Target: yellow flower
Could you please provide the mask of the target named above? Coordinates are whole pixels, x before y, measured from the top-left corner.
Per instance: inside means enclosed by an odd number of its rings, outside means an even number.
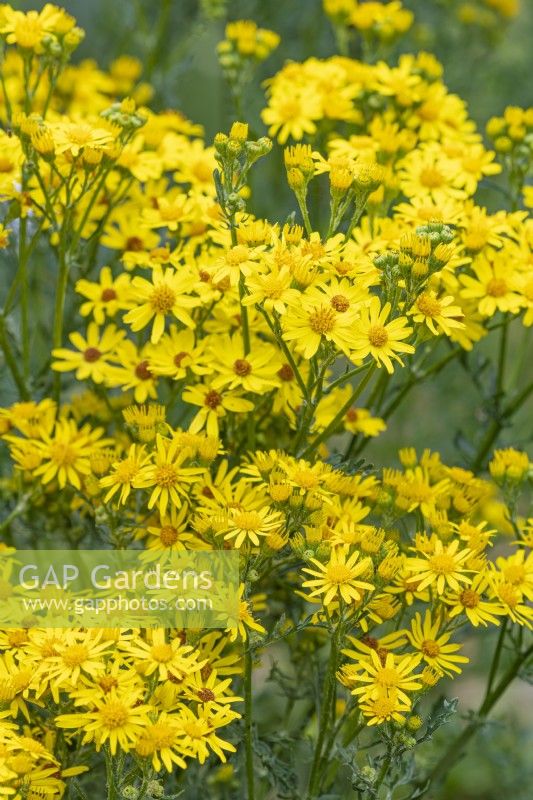
[[[349,557],[343,548],[335,548],[331,553],[329,561],[326,565],[314,558],[309,560],[318,569],[303,568],[303,571],[315,577],[311,580],[306,580],[301,587],[312,589],[308,597],[312,598],[324,594],[323,602],[326,606],[334,601],[338,602],[340,598],[346,603],[359,602],[363,594],[361,590],[374,591],[374,586],[370,582],[358,579],[361,574],[366,575],[371,567],[371,562],[370,558],[364,558],[358,563],[360,552],[354,551]]]
[[[76,292],[88,299],[80,306],[80,312],[84,317],[92,314],[95,321],[99,325],[103,324],[106,317],[114,317],[117,311],[128,307],[128,293],[130,282],[129,276],[123,273],[113,278],[110,267],[106,266],[101,270],[98,284],[84,279],[78,280],[75,286]]]
[[[481,625],[485,626],[489,624],[500,625],[499,621],[495,615],[503,613],[501,605],[487,600],[482,596],[487,593],[489,584],[487,576],[482,574],[478,574],[473,577],[471,585],[465,588],[460,588],[457,592],[448,593],[444,598],[444,602],[451,607],[448,613],[451,619],[463,613],[474,627]]]
[[[389,373],[394,373],[391,358],[404,365],[398,353],[414,353],[414,347],[402,341],[411,335],[412,329],[406,325],[407,321],[406,317],[399,317],[387,323],[391,308],[390,303],[385,303],[382,309],[378,297],[373,297],[368,306],[362,309],[360,319],[354,323],[351,339],[351,358],[355,361],[362,361],[366,356],[371,355],[380,367],[382,363]]]
[[[271,137],[277,136],[280,144],[285,144],[290,136],[296,140],[301,140],[306,133],[312,135],[317,131],[314,121],[320,118],[322,114],[320,97],[313,87],[295,86],[289,82],[282,82],[278,80],[274,85],[269,101],[268,107],[261,112],[261,116],[264,123],[269,126],[268,132]]]
[[[63,714],[55,717],[55,723],[59,728],[74,729],[83,733],[83,743],[94,740],[97,751],[108,742],[112,756],[116,754],[119,747],[126,752],[132,748],[144,729],[149,723],[150,706],[140,703],[136,694],[112,689],[103,698],[94,698],[94,710],[69,714]]]
[[[190,528],[189,510],[187,505],[183,504],[179,510],[172,505],[166,514],[160,516],[159,525],[147,524],[146,531],[143,527],[139,532],[139,538],[147,535],[146,547],[154,552],[154,558],[160,559],[162,549],[172,552],[187,549],[195,550],[200,548],[201,543]]]
[[[348,409],[342,422],[344,429],[354,434],[360,434],[366,437],[375,437],[386,429],[386,424],[382,419],[372,416],[369,410],[362,408],[357,408],[355,406]],[[352,387],[346,386],[339,389],[334,389],[319,401],[315,414],[315,428],[322,431],[335,417],[340,407],[344,405],[353,392]]]
[[[457,664],[468,663],[468,658],[456,654],[460,649],[460,645],[448,644],[452,633],[444,633],[439,636],[441,625],[439,620],[432,621],[431,612],[426,610],[423,622],[420,613],[416,613],[410,628],[407,632],[407,636],[412,646],[422,654],[423,659],[429,666],[450,676],[452,672],[460,673],[461,669]]]
[[[100,479],[100,484],[103,488],[108,490],[104,498],[105,503],[110,502],[117,492],[120,492],[118,500],[120,504],[124,504],[127,500],[133,486],[133,483],[139,474],[142,467],[148,463],[150,457],[145,451],[143,446],[132,444],[129,449],[126,457],[112,464],[110,474]]]
[[[522,305],[521,296],[516,291],[516,280],[514,276],[512,266],[505,260],[500,259],[492,261],[485,257],[479,257],[474,263],[472,267],[475,277],[467,274],[460,275],[459,279],[463,286],[460,291],[460,295],[468,300],[476,300],[480,315],[487,317],[494,315],[496,311],[516,313]]]
[[[412,316],[414,322],[425,323],[431,332],[436,336],[441,331],[448,335],[451,333],[451,329],[456,328],[464,328],[464,324],[462,320],[464,316],[462,309],[458,306],[452,304],[455,299],[451,296],[438,297],[435,292],[428,290],[420,294],[409,312]]]
[[[406,565],[408,571],[416,573],[408,581],[417,583],[417,592],[429,586],[434,587],[439,595],[444,594],[445,589],[449,587],[454,591],[459,591],[461,583],[471,584],[471,580],[466,573],[465,562],[471,554],[469,549],[458,550],[460,540],[455,540],[449,545],[445,546],[441,541],[437,540],[433,549],[427,553],[423,553],[423,557],[409,558]]]
[[[46,33],[53,33],[57,24],[61,21],[62,17],[67,17],[66,12],[47,2],[40,12],[30,11],[26,13],[12,9],[9,5],[3,4],[1,10],[0,33],[7,34],[7,44],[18,44],[23,49],[41,52],[41,43]]]
[[[34,476],[39,477],[43,484],[49,483],[54,479],[58,481],[59,487],[63,488],[68,484],[80,490],[81,486],[81,477],[91,474],[90,459],[91,453],[96,449],[108,446],[113,440],[101,438],[104,431],[100,428],[92,430],[87,424],[78,429],[73,420],[57,420],[53,433],[43,433],[40,441],[35,441],[35,446],[41,458],[42,463],[33,470]]]
[[[154,455],[154,462],[143,465],[132,482],[133,488],[148,488],[153,487],[148,504],[149,509],[153,508],[156,503],[161,515],[165,514],[169,502],[179,508],[182,503],[182,498],[187,496],[186,486],[197,481],[197,477],[203,472],[203,468],[188,468],[183,466],[184,462],[190,457],[190,451],[186,448],[180,450],[180,443],[178,438],[168,439],[157,433],[156,442],[156,449]]]
[[[114,138],[110,131],[104,128],[94,126],[89,123],[84,121],[76,122],[63,122],[51,123],[50,128],[55,143],[56,153],[67,153],[76,159],[87,146],[93,150],[105,150],[110,149],[114,142]]]
[[[156,375],[170,376],[173,380],[180,380],[186,377],[188,370],[197,375],[205,375],[211,373],[213,369],[206,348],[205,340],[195,341],[195,333],[190,329],[179,330],[176,325],[171,325],[169,329],[149,351],[149,362],[150,370]]]
[[[266,629],[253,617],[254,605],[254,598],[244,599],[245,585],[241,582],[238,592],[238,617],[235,621],[235,626],[228,629],[230,640],[235,641],[239,635],[242,641],[246,641],[248,637],[248,629],[253,630],[260,634],[266,633]],[[227,613],[225,617],[227,620]]]
[[[77,330],[69,335],[70,342],[76,347],[77,351],[70,350],[65,348],[57,348],[52,350],[52,356],[61,360],[52,362],[52,369],[62,372],[76,370],[76,379],[82,381],[90,378],[96,383],[103,383],[109,374],[109,363],[116,360],[116,350],[121,341],[125,338],[125,332],[117,329],[114,325],[107,326],[101,335],[96,321],[88,324],[86,339]]]
[[[261,394],[269,391],[278,386],[280,382],[277,372],[281,367],[281,360],[276,349],[271,345],[255,337],[252,339],[250,352],[244,355],[241,335],[239,331],[232,336],[228,335],[214,338],[210,351],[211,357],[215,370],[215,375],[212,379],[212,386],[217,389],[225,387]]]
[[[396,697],[411,707],[411,700],[407,693],[421,689],[418,676],[414,673],[422,658],[421,654],[416,654],[397,656],[389,652],[382,661],[376,650],[371,650],[369,659],[361,658],[357,663],[357,668],[362,671],[353,678],[363,685],[351,690],[352,695],[361,695],[364,701],[375,699],[383,695],[387,696]]]
[[[197,433],[205,427],[208,435],[217,437],[219,433],[219,420],[227,415],[227,412],[238,413],[246,413],[254,410],[254,404],[241,396],[240,391],[215,388],[213,384],[204,383],[187,387],[183,393],[182,398],[184,402],[199,406],[200,408],[189,427],[190,433]]]
[[[294,341],[296,350],[303,355],[304,359],[309,359],[315,355],[323,341],[333,342],[343,353],[348,356],[352,343],[352,331],[355,317],[354,310],[348,311],[350,304],[348,300],[340,302],[336,305],[321,293],[301,294],[298,304],[291,305],[282,319],[283,337],[285,341]]]
[[[187,310],[200,305],[200,298],[189,296],[195,284],[192,277],[185,269],[178,272],[172,269],[163,270],[160,266],[154,266],[151,281],[138,276],[132,280],[130,298],[132,303],[138,303],[124,316],[124,321],[131,325],[132,331],[139,331],[146,327],[153,318],[151,340],[153,344],[158,343],[164,332],[166,317],[171,315],[188,327],[194,327],[194,322]]]
[[[118,365],[113,367],[106,375],[105,384],[110,387],[120,387],[124,392],[133,388],[135,402],[144,403],[149,398],[154,400],[157,396],[157,377],[150,369],[149,355],[151,354],[151,346],[147,345],[139,350],[131,340],[125,339],[119,345],[116,352],[116,361]]]
[[[392,720],[402,724],[405,718],[403,712],[409,712],[411,708],[411,702],[400,697],[399,694],[391,691],[381,691],[371,698],[365,698],[360,702],[359,707],[364,715],[367,719],[367,725],[371,726],[381,724]]]
[[[260,541],[259,537],[265,537],[281,529],[284,519],[282,515],[277,512],[272,512],[268,507],[253,510],[237,509],[232,509],[228,518],[228,525],[226,530],[219,533],[225,533],[224,540],[234,540],[233,543],[236,548],[240,548],[244,542],[249,542],[256,546],[260,546]]]
[[[173,678],[180,681],[185,677],[201,669],[205,662],[199,660],[197,654],[190,645],[183,645],[179,637],[167,641],[165,629],[155,628],[148,634],[148,639],[144,640],[138,636],[129,641],[121,641],[121,649],[128,659],[132,660],[139,671],[146,676],[150,676],[156,673],[158,681],[166,681]]]
[[[286,313],[288,304],[294,304],[298,302],[300,294],[297,290],[291,287],[293,278],[289,265],[279,267],[274,263],[267,262],[269,270],[265,273],[252,273],[246,277],[245,282],[248,294],[243,301],[243,305],[247,306],[256,304],[263,305],[266,310],[270,312],[274,311],[281,315]]]
[[[227,708],[214,710],[204,707],[199,707],[196,713],[189,707],[181,705],[177,716],[183,736],[183,746],[186,753],[198,759],[202,765],[208,757],[210,748],[219,758],[222,762],[226,761],[225,751],[232,753],[236,752],[236,747],[216,735],[217,728],[224,726],[240,716]]]

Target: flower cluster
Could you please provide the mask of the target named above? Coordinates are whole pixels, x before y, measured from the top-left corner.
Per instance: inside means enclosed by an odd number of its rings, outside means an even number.
[[[481,716],[485,716],[530,655],[524,638],[533,628],[533,521],[528,508],[532,470],[529,455],[517,446],[493,447],[533,390],[520,382],[528,351],[517,357],[515,387],[507,367],[511,348],[533,323],[532,223],[525,209],[531,202],[531,109],[509,108],[487,126],[495,151],[488,150],[462,99],[447,90],[441,65],[430,53],[404,54],[395,63],[362,61],[343,55],[288,62],[265,83],[267,104],[260,114],[270,136],[252,137],[244,120],[207,142],[201,128],[176,111],[153,112],[139,61],[123,55],[105,73],[93,62],[65,63],[83,35],[67,13],[47,3],[39,13],[0,6],[0,32],[7,49],[2,68],[0,155],[1,257],[6,256],[6,298],[0,318],[0,343],[14,394],[0,409],[0,437],[6,464],[0,487],[7,512],[0,528],[2,553],[44,544],[146,550],[151,563],[177,551],[236,551],[240,567],[237,616],[231,628],[193,630],[0,628],[0,797],[63,797],[69,780],[106,761],[108,786],[124,798],[162,797],[166,772],[173,791],[205,774],[209,788],[222,781],[253,798],[257,760],[272,766],[274,791],[296,793],[300,772],[285,761],[286,741],[252,732],[252,670],[271,645],[283,653],[282,666],[273,663],[270,677],[289,697],[283,730],[300,699],[313,746],[306,797],[319,798],[348,766],[364,800],[378,797],[381,784],[411,748],[431,737],[437,723],[426,707],[434,685],[462,673],[473,637],[500,630]],[[458,434],[463,459],[455,466],[433,449],[401,448],[398,468],[373,465],[360,457],[373,439],[393,427],[395,411],[413,389],[458,361],[484,399],[476,431]],[[327,0],[323,6],[339,32],[356,29],[373,53],[407,30],[413,16],[398,3]],[[237,106],[257,67],[280,43],[277,34],[244,20],[228,23],[218,56]],[[291,198],[291,215],[255,216],[252,174],[260,158],[279,171],[277,189]],[[509,182],[506,208],[482,207],[478,188],[490,191],[493,179]],[[361,769],[359,745],[374,748],[373,727],[388,750]],[[233,771],[233,758],[242,739],[246,769]],[[507,673],[497,682],[504,648],[514,654]],[[486,2],[497,13],[511,14],[513,4]],[[491,366],[492,330],[499,339],[496,364]],[[9,589],[0,568],[0,596]],[[221,774],[209,766],[230,760]]]

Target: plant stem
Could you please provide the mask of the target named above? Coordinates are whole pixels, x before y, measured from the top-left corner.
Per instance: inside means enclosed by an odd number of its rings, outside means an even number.
[[[27,219],[23,216],[20,220],[19,243],[19,268],[20,290],[21,316],[22,363],[22,367],[24,379],[27,380],[29,375],[29,356],[30,352],[29,329],[29,298],[28,275],[27,265],[28,261],[26,246],[27,224]]]
[[[319,727],[311,771],[309,779],[308,796],[308,800],[317,796],[319,788],[321,772],[319,768],[321,761],[323,747],[330,719],[331,697],[335,687],[335,676],[337,661],[337,656],[339,633],[341,627],[340,622],[331,640],[331,644],[329,658],[324,683],[324,691],[323,700],[320,706],[320,712]]]
[[[472,470],[476,472],[480,470],[484,463],[486,457],[504,425],[506,420],[514,414],[533,391],[533,381],[532,381],[505,407],[497,418],[493,419],[479,447],[476,455],[472,463]]]
[[[323,431],[305,448],[301,455],[304,458],[311,454],[337,427],[348,410],[361,394],[370,380],[376,365],[374,361],[368,365],[366,373],[351,396],[341,408],[335,417]]]
[[[254,780],[253,746],[252,735],[252,715],[253,711],[252,698],[252,656],[248,645],[248,649],[245,651],[244,666],[244,686],[245,712],[244,716],[245,736],[245,749],[246,771],[247,793],[247,800],[254,800],[255,795]]]
[[[508,622],[508,618],[506,617],[503,622],[500,630],[490,669],[487,685],[484,697],[484,701],[486,701],[490,694],[497,672],[500,660]]]
[[[63,321],[65,301],[70,265],[70,259],[68,255],[65,251],[64,241],[61,242],[60,253],[59,270],[57,283],[53,327],[53,347],[58,348],[62,346],[63,330]],[[59,371],[54,377],[54,393],[55,399],[59,402],[61,387],[61,379]]]
[[[29,399],[29,393],[26,387],[25,381],[19,370],[16,359],[10,346],[5,325],[5,318],[0,315],[0,346],[4,353],[5,361],[12,375],[14,381],[18,389],[20,398],[23,400]]]
[[[492,692],[488,693],[481,705],[476,719],[467,725],[460,735],[450,746],[432,770],[428,777],[431,785],[445,776],[462,753],[464,747],[477,730],[481,721],[485,719],[493,707],[519,672],[520,668],[533,652],[533,644],[524,653],[520,653],[512,663],[503,677]]]
[[[309,216],[305,197],[300,194],[299,192],[295,192],[296,197],[302,216],[306,232],[309,237],[310,237],[313,231],[310,220]]]
[[[104,751],[105,755],[106,775],[107,800],[118,800],[118,795],[113,768],[113,758],[107,746]]]

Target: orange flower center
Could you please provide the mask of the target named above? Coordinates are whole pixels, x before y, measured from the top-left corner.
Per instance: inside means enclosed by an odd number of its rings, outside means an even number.
[[[505,295],[507,291],[507,285],[504,279],[493,278],[489,282],[486,288],[487,294],[493,297],[501,297]]]
[[[168,314],[172,309],[176,300],[176,294],[170,287],[165,284],[161,284],[154,288],[149,301],[152,308],[156,314]]]
[[[380,325],[370,326],[370,328],[368,331],[368,339],[370,343],[373,347],[379,348],[383,347],[387,344],[389,336],[385,327]]]
[[[334,295],[330,301],[331,305],[337,312],[342,313],[346,312],[350,308],[350,303],[348,299],[342,295]]]
[[[336,314],[334,309],[330,307],[322,307],[312,312],[309,316],[309,326],[313,332],[322,335],[330,332],[334,329],[336,321]]]
[[[440,652],[440,648],[437,642],[433,640],[424,640],[421,646],[422,652],[427,656],[434,658],[438,656]]]
[[[85,350],[83,354],[84,360],[90,363],[94,363],[100,358],[102,354],[96,347],[90,347]]]
[[[247,360],[243,359],[238,359],[234,362],[233,369],[236,374],[242,377],[246,376],[252,372],[252,366]]]

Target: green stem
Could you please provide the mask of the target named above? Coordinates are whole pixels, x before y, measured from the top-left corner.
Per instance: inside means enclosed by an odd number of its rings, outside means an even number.
[[[343,384],[357,374],[366,369],[367,365],[364,364],[346,372],[327,386],[323,393],[326,396],[335,388]]]
[[[349,240],[353,231],[353,230],[358,223],[362,215],[366,205],[366,197],[358,197],[356,199],[356,205],[354,213],[351,219],[347,230],[345,236],[345,241]],[[360,204],[357,204],[358,200]]]
[[[281,334],[276,328],[265,309],[258,305],[255,307],[264,317],[277,342],[282,350],[295,376],[297,382],[305,399],[308,400],[308,393],[306,385],[291,353]]]
[[[492,420],[480,445],[476,455],[472,463],[472,470],[476,472],[480,470],[484,463],[486,457],[497,438],[504,425],[505,421],[513,415],[520,407],[533,391],[533,380],[517,395],[513,401],[508,404],[497,418]]]
[[[26,247],[27,223],[26,217],[21,217],[20,222],[19,245],[19,269],[20,291],[21,315],[22,365],[24,379],[27,380],[29,375],[30,349],[29,324],[29,298],[28,275],[27,264],[28,266],[28,257]]]
[[[430,784],[434,784],[445,776],[463,752],[463,748],[476,732],[480,724],[488,715],[494,706],[517,675],[521,667],[533,652],[533,644],[525,652],[518,655],[494,690],[486,696],[478,712],[477,718],[468,725],[450,746],[432,770],[428,777]],[[422,786],[426,783],[427,779],[421,782]]]
[[[366,373],[351,396],[345,403],[334,418],[329,424],[304,450],[301,454],[301,457],[305,458],[313,452],[321,443],[327,439],[332,432],[336,429],[346,413],[364,390],[370,379],[376,366],[374,361],[368,365]]]
[[[310,237],[313,231],[310,220],[308,212],[306,200],[305,196],[298,192],[296,192],[296,197],[302,216],[306,232],[309,237]]]
[[[119,797],[113,769],[113,758],[107,746],[104,751],[105,755],[106,775],[107,800],[118,800]]]
[[[319,728],[309,780],[308,796],[308,800],[311,800],[318,795],[320,784],[321,772],[319,768],[321,763],[323,746],[329,725],[331,704],[331,695],[335,688],[335,676],[337,661],[338,640],[340,628],[340,623],[331,640],[331,645],[324,685],[324,694],[320,709]]]
[[[391,765],[391,757],[388,753],[383,763],[381,769],[375,782],[373,787],[374,795],[377,797],[379,789],[388,773]]]
[[[506,617],[503,622],[500,631],[496,647],[494,653],[489,674],[487,685],[484,697],[485,702],[490,695],[497,672],[500,660],[508,622],[508,617]]]
[[[255,795],[254,780],[253,746],[252,733],[253,710],[252,699],[252,655],[248,644],[248,648],[245,652],[244,665],[244,689],[245,711],[244,717],[245,735],[245,753],[246,771],[247,793],[247,800],[254,800]]]
[[[12,375],[14,381],[18,389],[21,400],[29,400],[29,394],[25,381],[19,370],[16,359],[10,346],[7,334],[4,317],[0,315],[0,346],[3,351],[6,363]]]
[[[60,253],[59,270],[57,283],[53,327],[53,347],[58,348],[62,346],[63,330],[63,317],[70,265],[70,260],[69,256],[65,251],[64,241],[61,242]],[[59,402],[61,387],[61,377],[59,372],[54,375],[54,391],[55,399]]]

